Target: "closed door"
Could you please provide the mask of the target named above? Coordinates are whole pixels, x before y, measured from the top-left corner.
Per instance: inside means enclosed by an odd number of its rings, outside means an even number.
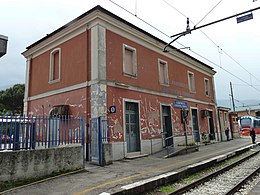
[[[171,117],[170,106],[162,106],[162,123],[164,139],[164,145],[167,146],[172,146],[173,144],[173,138],[172,134],[173,136],[172,129],[172,122]]]
[[[210,136],[210,140],[215,140],[215,134],[214,127],[213,112],[211,111],[209,111],[209,118],[208,116],[209,124]]]
[[[139,114],[138,103],[126,102],[125,105],[126,109],[125,113],[126,131],[126,132],[127,152],[130,153],[131,152],[135,152],[140,151],[140,137],[139,118]]]
[[[200,136],[199,129],[198,120],[198,116],[197,109],[191,109],[192,119],[192,127],[194,139],[195,142],[200,142]]]

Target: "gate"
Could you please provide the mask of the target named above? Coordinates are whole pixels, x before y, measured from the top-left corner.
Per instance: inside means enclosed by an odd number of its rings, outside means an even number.
[[[103,149],[102,145],[103,143],[107,143],[110,141],[109,134],[109,128],[108,121],[106,118],[102,117],[98,117],[94,118],[91,118],[90,121],[90,162],[94,164],[101,165],[102,167],[103,163],[102,161],[103,157]]]

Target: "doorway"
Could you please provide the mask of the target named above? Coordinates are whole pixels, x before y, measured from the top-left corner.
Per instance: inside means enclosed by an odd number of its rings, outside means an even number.
[[[198,114],[197,109],[191,109],[192,125],[192,129],[195,143],[196,142],[200,142],[200,134],[199,129],[198,118]]]
[[[174,145],[173,144],[173,138],[172,127],[171,110],[170,111],[171,107],[169,106],[162,106],[162,122],[164,143],[163,143],[165,147],[170,146]]]
[[[215,134],[214,127],[213,112],[211,111],[209,111],[208,123],[209,125],[210,135],[209,136],[210,140],[215,140]]]
[[[129,102],[125,102],[125,108],[126,108],[125,112],[125,116],[126,134],[127,152],[127,153],[136,152],[140,151],[140,136],[139,117],[139,108],[138,103]]]

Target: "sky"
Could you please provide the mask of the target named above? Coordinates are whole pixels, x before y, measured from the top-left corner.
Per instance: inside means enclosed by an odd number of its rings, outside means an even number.
[[[21,54],[30,45],[35,42],[84,13],[95,6],[100,5],[106,9],[122,18],[159,38],[169,43],[172,39],[171,36],[186,30],[187,22],[187,18],[189,18],[189,25],[191,29],[237,14],[241,13],[248,10],[260,7],[260,0],[181,0],[72,0],[0,0],[1,9],[0,16],[0,35],[8,36],[8,41],[7,54],[0,58],[0,91],[19,83],[25,83],[25,70],[26,60]],[[238,24],[236,17],[196,30],[172,43],[173,46],[194,57],[212,67],[217,72],[214,78],[216,94],[216,99],[225,99],[229,100],[231,92],[230,83],[232,83],[233,94],[237,104],[242,104],[244,100],[253,99],[260,100],[260,70],[259,66],[260,60],[260,9],[252,12],[253,19]]]

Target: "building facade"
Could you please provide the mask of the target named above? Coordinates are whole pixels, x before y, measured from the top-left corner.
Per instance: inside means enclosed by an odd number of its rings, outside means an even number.
[[[175,146],[185,140],[196,142],[201,142],[201,135],[206,134],[210,140],[220,140],[218,128],[214,84],[214,72],[213,68],[179,50],[170,46],[171,52],[164,53],[163,49],[167,43],[148,33],[99,6],[97,6],[38,41],[29,46],[23,54],[27,61],[26,70],[26,85],[24,107],[24,113],[37,115],[57,113],[66,114],[61,110],[66,110],[67,114],[77,116],[85,116],[87,135],[91,134],[90,122],[92,118],[100,117],[105,118],[109,125],[109,144],[111,159],[116,160],[121,159],[132,153],[149,154],[162,150],[166,146]],[[86,139],[89,145],[90,139]]]

